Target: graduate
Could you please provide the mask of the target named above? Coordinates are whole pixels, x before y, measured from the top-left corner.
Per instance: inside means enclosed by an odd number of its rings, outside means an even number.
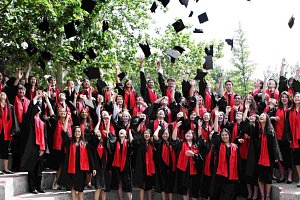
[[[176,152],[175,152],[173,147],[170,142],[170,134],[168,129],[166,129],[162,126],[157,126],[157,127],[153,135],[154,141],[154,146],[156,150],[155,155],[156,176],[155,179],[155,191],[161,193],[162,195],[162,199],[165,200],[168,198],[171,200],[173,199],[174,188],[176,169]]]
[[[96,173],[93,160],[90,149],[88,146],[87,142],[83,139],[81,129],[79,126],[74,126],[72,135],[71,140],[69,133],[64,131],[62,133],[62,137],[65,148],[66,147],[67,151],[63,165],[61,175],[58,180],[58,184],[67,188],[67,189],[71,189],[72,200],[83,200],[83,193],[87,172],[91,171],[94,177]],[[70,114],[67,114],[67,120],[71,119],[70,118]],[[67,124],[64,124],[64,130],[67,129]]]

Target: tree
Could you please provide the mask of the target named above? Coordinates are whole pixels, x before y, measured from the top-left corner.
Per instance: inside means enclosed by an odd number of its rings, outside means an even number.
[[[255,69],[255,64],[253,64],[251,60],[249,60],[250,51],[248,50],[248,46],[247,46],[245,33],[242,29],[241,25],[239,22],[239,27],[236,31],[236,36],[234,40],[234,44],[232,62],[234,66],[236,69],[229,72],[229,77],[233,77],[237,80],[233,80],[235,85],[235,91],[243,95],[246,95],[251,88],[251,76],[252,76]]]

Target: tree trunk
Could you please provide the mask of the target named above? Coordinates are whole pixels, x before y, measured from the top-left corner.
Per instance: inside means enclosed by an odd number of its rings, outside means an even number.
[[[63,83],[63,75],[64,77],[63,70],[63,65],[60,63],[56,63],[57,72],[56,77],[57,87],[62,90],[64,86]],[[63,42],[63,37],[61,34],[59,37],[58,35],[57,41],[60,46],[62,46]]]

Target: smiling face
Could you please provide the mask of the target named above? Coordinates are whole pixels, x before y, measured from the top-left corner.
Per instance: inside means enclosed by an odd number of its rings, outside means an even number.
[[[0,95],[0,99],[2,100],[6,100],[7,96],[5,92],[1,92]]]
[[[186,132],[185,135],[185,139],[188,141],[192,141],[193,139],[193,134],[194,134],[192,130],[190,130]]]
[[[210,118],[210,113],[207,112],[203,114],[203,121],[205,122],[209,122]]]
[[[31,77],[30,80],[30,84],[32,85],[36,85],[37,81],[36,82],[36,77]]]
[[[259,117],[259,122],[262,123],[266,123],[267,119],[267,117],[266,113],[262,113]]]
[[[157,118],[160,120],[164,119],[165,115],[165,112],[162,110],[158,110],[157,114]]]
[[[65,118],[67,114],[66,110],[64,109],[66,108],[59,108],[58,112],[58,116],[61,118]]]
[[[167,141],[169,138],[169,133],[168,129],[165,129],[162,135],[163,140]]]
[[[88,113],[86,109],[83,109],[80,114],[80,115],[83,119],[87,119],[88,117]]]
[[[227,92],[231,92],[233,88],[233,83],[231,81],[227,81],[225,84],[225,87]]]
[[[223,143],[229,143],[230,138],[229,133],[223,130],[221,133],[221,139]]]
[[[154,81],[153,80],[149,80],[147,84],[149,88],[154,88]]]
[[[144,132],[144,138],[146,141],[150,140],[150,132],[152,132],[148,129],[147,128]]]
[[[119,136],[120,140],[121,138],[125,138],[126,134],[126,130],[125,129],[121,129],[119,132]]]
[[[294,103],[298,105],[300,104],[300,93],[296,93],[294,96]]]
[[[74,134],[76,139],[80,138],[82,133],[81,134],[81,130],[80,127],[76,127],[74,131]]]

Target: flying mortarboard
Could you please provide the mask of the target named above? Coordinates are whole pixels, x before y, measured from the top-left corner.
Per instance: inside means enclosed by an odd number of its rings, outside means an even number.
[[[75,51],[71,52],[71,53],[75,60],[80,61],[82,61],[84,58],[84,53],[82,52],[78,53],[80,52],[73,52]]]
[[[208,70],[209,69],[213,69],[213,60],[211,55],[207,55],[209,56],[205,56],[205,63],[203,64],[203,68]]]
[[[126,73],[124,72],[122,72],[118,74],[118,76],[121,82],[126,76]]]
[[[208,18],[206,12],[203,13],[198,16],[198,19],[200,24],[208,21]]]
[[[233,48],[233,39],[225,39],[226,43],[231,46],[231,51]]]
[[[95,7],[97,3],[95,0],[82,0],[81,8],[89,13],[89,14],[92,13],[92,12]]]
[[[93,48],[91,47],[87,50],[86,54],[87,53],[90,59],[95,59],[97,56]]]
[[[169,4],[170,0],[157,0],[161,2],[164,7],[165,7]]]
[[[148,42],[146,42],[146,44],[139,43],[139,45],[143,52],[146,58],[148,58],[151,54],[150,48]]]
[[[197,73],[195,78],[193,79],[198,80],[202,79],[209,73],[207,72],[202,70],[204,69],[197,69]]]
[[[292,16],[291,17],[289,20],[288,25],[290,29],[293,27],[295,18]]]
[[[192,17],[193,15],[193,11],[191,11],[188,17]]]
[[[73,22],[71,22],[69,23],[64,25],[64,29],[67,40],[68,39],[77,35],[77,32],[75,26]]]
[[[185,28],[185,25],[184,25],[182,20],[180,19],[178,20],[174,23],[172,25],[177,33],[181,31]]]
[[[51,52],[47,51],[42,51],[41,54],[41,58],[45,60],[50,60],[52,56]]]
[[[93,103],[94,102],[87,98],[84,98],[84,102],[86,106],[91,107],[89,108],[94,109],[95,108]]]
[[[205,52],[207,56],[213,56],[213,45],[210,45],[209,48],[205,47]]]
[[[37,52],[37,48],[33,42],[31,41],[29,41],[28,44],[28,46],[26,50],[25,50],[29,56],[30,57],[36,53]]]
[[[157,10],[157,6],[156,2],[153,2],[153,3],[150,9],[152,13],[155,13],[156,8]]]
[[[203,29],[201,29],[195,28],[193,32],[194,33],[203,33]]]
[[[174,46],[173,49],[179,51],[181,55],[183,52],[184,50],[185,52],[185,49],[179,46]]]
[[[109,21],[107,20],[103,20],[102,25],[102,32],[104,32],[108,30],[109,28]]]
[[[43,61],[41,57],[39,57],[39,58],[36,62],[36,64],[42,68],[44,70],[45,70],[45,66],[46,66],[44,61]]]
[[[43,21],[44,22],[41,22],[38,26],[39,30],[46,31],[44,32],[49,33],[49,23],[45,17]]]
[[[99,68],[91,67],[87,67],[89,68],[85,68],[83,71],[88,78],[89,79],[96,79],[100,78],[101,74],[101,73]]]
[[[171,58],[171,63],[175,63],[175,59],[176,59],[179,57],[179,53],[170,49],[169,50],[168,48],[167,53]]]
[[[179,2],[187,8],[189,1],[190,0],[179,0]]]

